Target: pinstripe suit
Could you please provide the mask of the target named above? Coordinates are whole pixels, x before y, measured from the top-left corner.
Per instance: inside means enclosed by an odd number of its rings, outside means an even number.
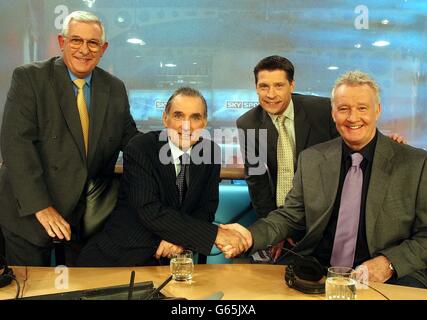
[[[167,141],[159,141],[159,132],[150,132],[143,135],[136,137],[130,141],[124,152],[124,169],[118,203],[102,232],[94,237],[83,250],[78,260],[78,266],[118,266],[147,265],[156,263],[153,257],[161,240],[165,240],[203,254],[209,254],[216,238],[217,226],[212,224],[218,204],[218,196],[220,165],[203,163],[198,165],[190,162],[189,185],[182,206],[180,206],[178,191],[175,184],[176,175],[173,163],[165,165],[160,162],[159,156],[160,152],[166,150],[170,155],[170,150]],[[210,163],[213,163],[214,153],[218,155],[220,151],[218,146],[209,140],[201,140],[193,148],[191,155],[193,161],[195,147],[211,152]]]

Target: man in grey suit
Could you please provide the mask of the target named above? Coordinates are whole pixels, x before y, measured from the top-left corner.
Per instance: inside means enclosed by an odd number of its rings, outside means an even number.
[[[114,173],[114,168],[119,152],[138,131],[130,114],[127,95],[123,82],[97,66],[108,45],[102,23],[96,16],[87,12],[77,11],[70,14],[64,21],[62,33],[57,36],[63,56],[22,66],[15,69],[5,107],[1,135],[1,149],[4,161],[0,171],[0,222],[5,238],[6,257],[11,265],[50,265],[53,239],[71,240],[79,237],[81,222],[88,207],[88,199],[110,187],[109,182]]]
[[[367,268],[370,281],[381,282],[427,288],[427,151],[396,143],[382,135],[376,127],[381,111],[379,88],[371,77],[359,71],[350,71],[338,79],[332,92],[332,116],[341,137],[312,147],[300,153],[298,168],[293,181],[293,187],[286,197],[285,206],[273,211],[265,218],[258,221],[247,230],[239,225],[222,226],[240,230],[247,238],[253,251],[273,244],[298,232],[304,232],[304,236],[293,249],[299,254],[315,256],[323,265],[338,265],[354,267],[361,265]],[[229,247],[223,249],[228,257],[236,255],[240,251]],[[359,176],[353,179],[357,171]],[[355,163],[356,157],[360,163]]]

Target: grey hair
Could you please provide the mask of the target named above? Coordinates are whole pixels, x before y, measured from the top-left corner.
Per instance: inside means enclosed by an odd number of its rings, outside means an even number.
[[[175,90],[175,91],[170,97],[167,102],[165,108],[165,113],[169,114],[173,101],[173,100],[176,96],[181,95],[187,97],[199,97],[202,101],[204,108],[204,117],[207,118],[207,103],[204,97],[201,93],[201,92],[196,89],[189,87],[182,87]]]
[[[84,11],[74,11],[69,14],[64,20],[61,33],[64,37],[67,37],[69,28],[69,25],[72,20],[83,22],[92,23],[90,22],[97,23],[100,27],[102,32],[101,39],[103,45],[106,41],[106,38],[104,25],[98,17],[92,13]]]
[[[379,104],[381,100],[380,95],[380,89],[378,85],[372,77],[366,73],[358,70],[353,70],[346,73],[342,75],[336,80],[333,88],[331,94],[331,100],[333,105],[335,91],[339,86],[344,85],[356,86],[357,85],[366,85],[370,87],[374,90],[377,102]]]

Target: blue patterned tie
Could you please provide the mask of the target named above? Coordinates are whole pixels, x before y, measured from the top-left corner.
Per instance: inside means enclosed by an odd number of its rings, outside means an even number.
[[[363,179],[363,170],[359,167],[364,157],[359,153],[354,153],[351,155],[352,159],[352,165],[346,175],[343,186],[337,224],[334,241],[331,259],[331,266],[349,267],[353,266],[357,240],[361,203]]]
[[[180,171],[176,179],[176,184],[178,189],[180,201],[181,205],[183,201],[184,200],[187,187],[186,178],[186,173],[188,169],[190,161],[190,157],[186,152],[179,157],[180,163]]]

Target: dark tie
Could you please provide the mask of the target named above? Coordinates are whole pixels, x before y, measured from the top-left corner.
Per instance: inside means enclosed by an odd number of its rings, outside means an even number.
[[[351,155],[352,159],[352,165],[346,175],[343,186],[337,224],[334,241],[331,259],[331,266],[351,267],[353,266],[357,240],[361,204],[361,200],[363,180],[363,173],[360,167],[363,157],[360,153],[354,153]]]
[[[180,171],[176,179],[176,184],[178,189],[180,201],[181,205],[183,201],[184,200],[187,187],[186,178],[186,173],[188,170],[190,159],[189,155],[186,152],[179,157],[180,163]]]

